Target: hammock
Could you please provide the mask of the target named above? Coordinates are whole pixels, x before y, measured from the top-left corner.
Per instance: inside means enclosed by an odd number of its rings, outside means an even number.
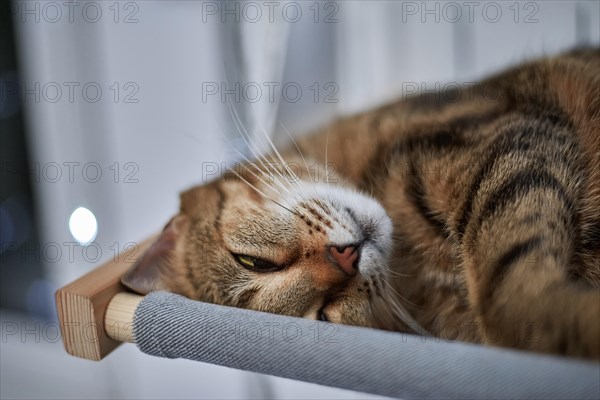
[[[134,342],[143,353],[166,358],[182,358],[335,387],[392,397],[429,399],[448,398],[493,398],[600,399],[600,364],[591,362],[463,343],[454,343],[433,338],[308,320],[198,302],[170,293],[156,292],[143,297],[126,292],[119,282],[120,277],[131,264],[120,262],[110,262],[57,291],[57,304],[65,348],[71,355],[99,361],[122,342]]]

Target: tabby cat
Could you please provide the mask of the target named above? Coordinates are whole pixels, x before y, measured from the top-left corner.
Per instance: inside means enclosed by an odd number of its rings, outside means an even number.
[[[144,256],[121,280],[126,286],[138,292],[165,290],[213,303],[340,323],[438,336],[442,338],[596,359],[600,359],[600,50],[585,49],[525,64],[471,87],[416,96],[336,122],[314,134],[303,137],[286,150],[243,163],[216,180],[182,193],[180,210]]]

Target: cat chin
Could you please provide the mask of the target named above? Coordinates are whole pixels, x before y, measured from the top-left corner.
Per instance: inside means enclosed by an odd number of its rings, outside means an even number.
[[[368,297],[361,295],[357,295],[340,301],[331,303],[325,306],[321,311],[326,317],[329,322],[356,326],[377,328],[377,324],[371,312]]]

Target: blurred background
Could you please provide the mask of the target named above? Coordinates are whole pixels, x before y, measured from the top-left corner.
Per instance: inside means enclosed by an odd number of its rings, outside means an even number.
[[[0,1],[0,321],[2,325],[0,360],[0,398],[365,398],[364,394],[333,389],[180,360],[164,360],[146,356],[130,345],[123,346],[100,363],[76,359],[64,353],[55,314],[54,291],[158,230],[178,208],[178,192],[212,179],[250,150],[241,138],[241,126],[252,136],[267,134],[281,144],[291,135],[302,134],[334,118],[363,110],[417,91],[442,91],[477,81],[498,70],[538,56],[553,54],[573,47],[600,44],[600,1],[227,1],[60,1]]]

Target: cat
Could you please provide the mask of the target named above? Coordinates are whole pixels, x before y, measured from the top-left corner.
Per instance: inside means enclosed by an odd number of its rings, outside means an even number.
[[[582,49],[516,66],[477,85],[410,97],[339,121],[301,138],[280,153],[273,146],[270,154],[241,164],[218,179],[182,192],[180,212],[170,220],[152,247],[122,279],[122,283],[139,294],[162,289],[207,302],[352,325],[429,335],[447,339],[593,359],[600,359],[600,49]]]

